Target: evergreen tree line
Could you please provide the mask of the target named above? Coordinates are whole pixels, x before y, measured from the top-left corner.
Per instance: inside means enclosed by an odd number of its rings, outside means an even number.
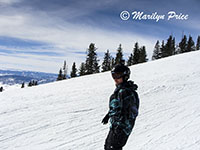
[[[76,63],[74,62],[72,66],[72,69],[70,75],[71,78],[79,76],[87,75],[96,73],[108,71],[112,69],[116,64],[124,64],[129,66],[140,63],[147,62],[148,58],[147,60],[146,50],[145,46],[139,47],[139,44],[136,42],[132,52],[129,57],[126,63],[126,61],[125,61],[122,48],[122,45],[120,44],[117,50],[116,57],[113,57],[109,51],[108,49],[106,52],[105,52],[103,61],[100,67],[99,63],[99,59],[97,58],[97,54],[96,52],[97,48],[96,48],[94,43],[92,43],[90,44],[88,49],[87,50],[87,54],[85,62],[82,62],[80,65],[79,71],[76,67]],[[61,80],[66,79],[66,74],[67,74],[65,69],[66,67],[66,60],[64,63],[64,67],[60,69],[57,80]],[[63,73],[64,71],[65,70],[65,73]]]
[[[36,86],[38,85],[38,81],[35,81],[33,80],[29,82],[27,86],[29,87]],[[21,88],[25,88],[25,82],[23,82],[21,86]],[[3,92],[4,90],[3,86],[1,87],[0,88],[0,92]]]
[[[170,56],[187,52],[195,51],[196,50],[200,50],[200,37],[199,35],[197,39],[196,46],[191,36],[189,36],[188,41],[186,35],[183,36],[180,42],[176,45],[175,42],[175,37],[174,37],[171,35],[170,35],[165,44],[163,39],[161,46],[159,40],[156,42],[153,53],[152,58],[152,60],[154,60]]]
[[[116,55],[114,58],[108,50],[105,52],[103,61],[101,65],[99,65],[99,60],[97,57],[96,48],[94,43],[90,44],[88,49],[87,50],[87,54],[85,62],[82,62],[79,69],[77,69],[75,61],[72,66],[72,71],[70,72],[70,76],[71,78],[79,76],[87,75],[111,70],[116,64],[124,64],[128,66],[134,65],[139,63],[143,63],[148,61],[146,52],[146,48],[145,46],[139,47],[139,45],[137,41],[134,46],[133,50],[129,57],[127,61],[125,61],[123,53],[122,45],[120,44],[117,50]],[[188,41],[186,35],[183,36],[180,42],[176,45],[174,36],[170,35],[166,43],[163,39],[161,45],[159,39],[156,43],[153,51],[152,60],[154,60],[174,55],[192,51],[199,50],[200,50],[200,37],[199,35],[197,39],[196,46],[191,36],[189,36]],[[57,80],[61,80],[66,79],[67,72],[66,61],[64,63],[64,67],[60,69],[59,74]]]
[[[38,81],[33,80],[29,82],[27,86],[29,87],[36,86],[38,85]],[[21,88],[25,88],[25,82],[23,82],[21,86]]]
[[[33,80],[29,82],[28,87],[35,86],[39,85],[38,84],[38,82]],[[23,83],[22,82],[22,87],[24,87]]]

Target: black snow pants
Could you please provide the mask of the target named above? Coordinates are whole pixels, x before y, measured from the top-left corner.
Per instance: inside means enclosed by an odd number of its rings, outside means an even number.
[[[110,129],[110,130],[107,137],[105,141],[104,149],[107,150],[122,150],[123,146],[125,146],[126,142],[127,142],[129,135],[126,135],[124,131],[122,129],[118,128],[116,129]],[[135,124],[135,120],[133,120],[132,125],[133,128]]]
[[[104,147],[105,150],[122,150],[122,147],[126,144],[128,137],[123,131],[124,130],[118,129],[115,130],[111,129],[110,130],[106,139]]]

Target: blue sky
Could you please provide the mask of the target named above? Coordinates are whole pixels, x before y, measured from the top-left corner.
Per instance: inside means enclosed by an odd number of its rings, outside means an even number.
[[[200,13],[199,9],[200,1],[196,0],[170,0],[166,1],[154,0],[125,0],[123,1],[117,0],[62,0],[0,0],[0,69],[14,69],[38,71],[57,73],[59,69],[63,65],[63,61],[66,60],[69,68],[70,69],[74,60],[78,65],[85,60],[86,50],[91,42],[96,44],[99,59],[101,59],[108,48],[113,55],[121,42],[126,60],[132,51],[135,42],[139,42],[139,46],[145,45],[147,49],[148,57],[151,58],[152,53],[156,40],[166,40],[171,33],[176,37],[176,43],[180,42],[183,33],[188,36],[191,35],[196,44],[197,35],[200,35],[200,22],[199,17]],[[155,12],[159,15],[165,15],[165,19],[157,22],[154,20],[137,20],[132,19],[132,15],[128,20],[122,20],[120,17],[120,13],[125,10],[131,13],[135,11],[150,15]],[[181,20],[175,19],[167,20],[168,12],[173,10],[177,15],[181,14],[189,16],[187,20]]]

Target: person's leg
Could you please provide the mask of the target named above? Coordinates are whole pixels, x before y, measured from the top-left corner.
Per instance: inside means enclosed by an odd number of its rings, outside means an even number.
[[[126,144],[128,137],[121,129],[118,129],[114,131],[111,128],[106,139],[104,147],[105,150],[122,150],[122,147]]]
[[[113,137],[114,139],[113,134],[113,133],[111,129],[110,130],[105,141],[104,149],[107,150],[113,150],[111,149],[112,147],[112,143],[111,145],[112,141]]]

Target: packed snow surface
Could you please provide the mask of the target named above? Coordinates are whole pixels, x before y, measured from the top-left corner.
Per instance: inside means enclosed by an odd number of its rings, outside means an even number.
[[[103,145],[109,129],[109,124],[105,125],[100,124],[102,119],[108,110],[108,105],[109,97],[116,88],[109,72],[79,77],[67,80],[37,86],[29,88],[8,90],[0,93],[0,149],[3,150],[103,150]],[[130,79],[134,81],[139,86],[138,93],[140,97],[140,113],[138,117],[133,131],[124,149],[125,150],[199,150],[200,148],[200,72],[200,51],[195,51],[166,58],[130,67],[132,73]]]

